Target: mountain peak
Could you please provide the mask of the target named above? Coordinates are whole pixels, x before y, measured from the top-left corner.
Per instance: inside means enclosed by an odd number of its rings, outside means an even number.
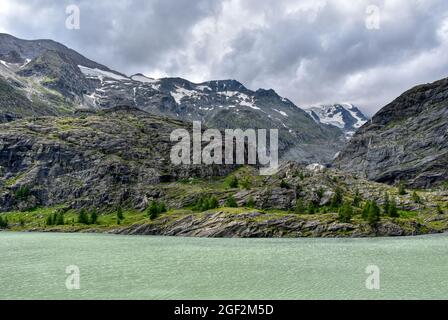
[[[328,104],[313,106],[305,109],[312,118],[317,122],[329,125],[335,126],[343,130],[346,134],[347,138],[349,138],[363,125],[369,120],[357,107],[352,104],[348,103],[336,103],[334,104]]]

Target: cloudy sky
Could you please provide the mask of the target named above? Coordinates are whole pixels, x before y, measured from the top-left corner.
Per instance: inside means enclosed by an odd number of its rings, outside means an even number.
[[[448,77],[448,0],[233,0],[62,0],[0,0],[0,31],[27,39],[48,38],[61,42],[98,62],[129,75],[140,72],[152,77],[179,76],[197,82],[215,79],[237,79],[251,89],[272,88],[301,107],[321,103],[352,102],[371,114],[414,85]],[[80,8],[80,30],[66,29],[66,6],[74,3]]]

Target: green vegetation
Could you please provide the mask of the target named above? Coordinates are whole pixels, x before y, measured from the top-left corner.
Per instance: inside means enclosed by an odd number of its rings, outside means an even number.
[[[423,203],[422,200],[416,191],[413,191],[412,196],[412,200],[417,204],[421,204]]]
[[[64,213],[62,212],[54,212],[56,213],[49,214],[46,219],[46,225],[49,226],[60,226],[65,224]]]
[[[219,207],[219,202],[217,198],[213,196],[205,196],[198,199],[198,200],[195,204],[192,209],[195,211],[201,212],[217,208]]]
[[[98,215],[96,209],[93,209],[91,213],[89,223],[93,225],[97,224],[98,220]]]
[[[353,200],[353,206],[359,208],[361,204],[362,199],[359,192],[359,189],[356,189],[355,192]]]
[[[230,196],[225,202],[225,207],[233,208],[237,208],[238,206],[238,205],[234,197],[232,196]]]
[[[285,189],[289,189],[290,187],[288,183],[284,180],[282,179],[280,183],[280,188]]]
[[[242,179],[241,180],[239,183],[240,186],[244,189],[248,190],[252,187],[252,183],[251,179],[247,176]]]
[[[406,195],[407,193],[406,188],[405,190],[405,186],[403,182],[400,182],[398,188],[398,194],[401,195]]]
[[[315,202],[309,201],[308,204],[307,210],[306,210],[308,214],[313,215],[311,214],[315,214],[317,210],[316,211],[316,207],[314,203]]]
[[[367,221],[372,226],[379,222],[380,218],[380,209],[376,202],[374,201],[367,201],[362,211],[362,215],[363,219]]]
[[[234,175],[230,175],[232,176],[227,177],[225,181],[226,186],[231,189],[238,188],[239,184],[238,178]]]
[[[395,218],[399,217],[398,208],[397,210],[396,200],[394,199],[392,199],[389,205],[388,214],[390,217]]]
[[[255,201],[253,197],[252,196],[250,197],[249,198],[246,203],[245,206],[249,208],[255,208]]]
[[[147,212],[150,219],[150,220],[154,220],[160,216],[160,214],[168,212],[167,211],[166,206],[163,202],[153,201],[152,201],[148,207]]]
[[[331,200],[331,206],[332,208],[336,208],[340,207],[343,203],[343,191],[339,186],[335,189],[334,193],[335,192]]]
[[[305,214],[306,211],[305,208],[303,201],[301,198],[298,198],[296,201],[295,214]]]
[[[88,225],[89,223],[89,217],[87,211],[85,209],[81,209],[81,211],[79,213],[78,219],[78,223]]]
[[[119,226],[124,219],[124,216],[123,211],[121,206],[120,205],[117,209],[116,214],[117,219],[117,223]]]
[[[16,198],[20,200],[27,200],[30,194],[30,190],[28,186],[21,186],[20,188],[16,190],[15,195]]]
[[[8,226],[8,221],[7,217],[3,218],[0,214],[0,228],[3,229],[7,228]]]
[[[338,217],[339,221],[345,223],[349,223],[351,220],[353,216],[353,210],[352,205],[348,201],[344,202],[343,206],[339,208]]]

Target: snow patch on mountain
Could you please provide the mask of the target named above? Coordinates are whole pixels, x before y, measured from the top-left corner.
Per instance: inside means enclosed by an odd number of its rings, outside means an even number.
[[[362,126],[369,120],[357,107],[352,104],[346,103],[337,103],[339,104],[313,106],[305,109],[305,110],[316,122],[337,127],[344,131],[347,137],[349,138]]]
[[[102,79],[106,78],[113,79],[120,81],[129,80],[128,78],[122,76],[109,71],[102,70],[97,68],[92,69],[84,66],[78,65],[78,66],[83,74],[89,77],[95,78]]]

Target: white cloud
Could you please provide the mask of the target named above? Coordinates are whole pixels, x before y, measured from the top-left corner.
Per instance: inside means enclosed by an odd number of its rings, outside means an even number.
[[[29,0],[1,0],[0,13],[0,30],[25,38],[51,38],[72,47],[92,59],[128,74],[142,72],[152,77],[179,76],[197,82],[215,79],[230,78],[239,80],[251,88],[271,88],[300,105],[346,101],[358,104],[372,113],[411,86],[448,76],[448,3],[444,0],[316,0],[198,0],[193,3],[189,0],[110,1],[104,0],[78,0],[81,11],[81,30],[74,32],[64,28],[65,6],[73,1]],[[380,8],[380,30],[365,29],[366,7],[373,4]]]

